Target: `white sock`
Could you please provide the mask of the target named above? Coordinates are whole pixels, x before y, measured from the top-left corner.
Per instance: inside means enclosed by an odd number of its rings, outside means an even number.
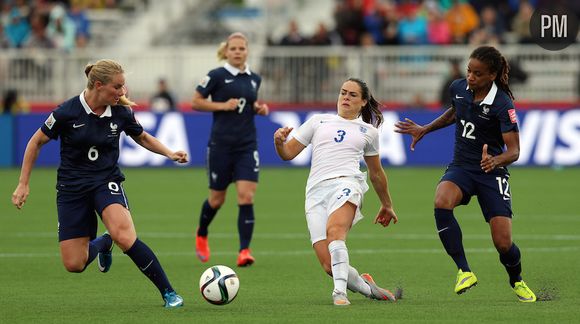
[[[331,259],[331,264],[334,286],[334,290],[342,293],[346,294],[347,284],[349,272],[349,260],[348,251],[345,242],[342,240],[335,240],[329,243],[328,249],[330,253]]]
[[[371,290],[369,285],[362,279],[358,272],[354,267],[350,266],[349,266],[347,286],[349,290],[360,293],[367,297],[371,294]]]

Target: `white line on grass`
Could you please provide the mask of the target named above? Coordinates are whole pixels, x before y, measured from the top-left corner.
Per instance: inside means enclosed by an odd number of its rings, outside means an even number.
[[[369,234],[349,233],[349,239],[369,239],[373,240],[377,239],[414,240],[440,240],[436,233],[428,234],[393,234],[389,233],[377,234]],[[580,235],[556,234],[520,234],[514,233],[514,238],[518,240],[549,241],[580,241]],[[193,234],[180,232],[143,232],[138,233],[139,237],[161,239],[193,239]],[[305,231],[304,233],[254,233],[253,237],[259,239],[285,239],[289,240],[300,239],[304,239],[308,240],[308,235]],[[10,232],[2,234],[2,238],[57,238],[57,232]],[[463,234],[463,239],[472,240],[491,240],[490,234]],[[216,233],[212,232],[210,237],[224,239],[238,239],[238,233]]]
[[[434,248],[432,249],[349,249],[349,253],[354,255],[359,254],[415,254],[443,254],[446,252],[441,248]],[[309,255],[314,252],[310,249],[291,251],[269,250],[253,250],[252,254],[258,256],[296,256]],[[580,246],[563,246],[560,247],[521,248],[526,253],[561,253],[575,251],[580,251]],[[0,253],[0,258],[35,258],[60,257],[59,253]],[[186,256],[195,257],[195,252],[155,252],[159,256],[177,256],[181,257]],[[495,249],[491,248],[468,248],[465,252],[472,253],[497,253]],[[212,255],[227,256],[234,256],[238,253],[234,251],[212,251]],[[114,255],[120,257],[124,254],[116,252]]]

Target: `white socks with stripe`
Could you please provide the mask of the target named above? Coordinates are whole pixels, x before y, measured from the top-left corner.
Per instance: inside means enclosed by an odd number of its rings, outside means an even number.
[[[334,285],[334,291],[339,292],[346,294],[347,283],[349,276],[349,258],[348,251],[344,240],[335,240],[329,243],[328,249],[330,253],[331,259],[331,266]]]
[[[366,297],[370,296],[371,292],[370,286],[365,282],[354,267],[350,266],[349,266],[347,286],[349,290],[360,293]]]

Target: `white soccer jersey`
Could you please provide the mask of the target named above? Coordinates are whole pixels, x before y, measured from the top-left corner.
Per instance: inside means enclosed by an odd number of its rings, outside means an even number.
[[[354,176],[367,177],[364,173],[360,171],[360,160],[365,156],[379,155],[379,138],[378,130],[370,124],[366,123],[360,118],[348,120],[337,115],[325,114],[319,114],[312,117],[297,129],[292,136],[305,146],[312,144],[312,150],[311,169],[307,183],[306,192],[320,181],[342,176]]]

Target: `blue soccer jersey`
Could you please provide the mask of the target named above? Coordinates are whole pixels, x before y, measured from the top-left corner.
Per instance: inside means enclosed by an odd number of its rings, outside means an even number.
[[[212,102],[225,102],[230,99],[234,98],[239,100],[238,109],[231,111],[217,111],[213,112],[213,121],[210,140],[209,141],[210,146],[218,145],[223,148],[248,149],[257,149],[256,129],[254,119],[255,114],[254,105],[258,96],[258,92],[261,82],[261,77],[247,68],[242,71],[226,63],[225,66],[210,71],[201,82],[196,89],[204,98],[211,96]]]
[[[121,105],[109,106],[101,116],[94,114],[84,99],[84,92],[79,96],[73,97],[62,104],[53,111],[41,127],[42,132],[52,139],[60,139],[60,155],[61,159],[57,177],[57,191],[84,192],[95,188],[105,182],[112,181],[124,181],[124,176],[118,166],[120,133],[124,131],[128,136],[137,136],[143,132],[143,128],[136,120],[132,109]]]
[[[488,153],[495,156],[503,153],[505,144],[501,134],[514,131],[518,132],[517,118],[513,102],[507,93],[497,87],[495,82],[485,98],[480,102],[474,102],[473,92],[469,90],[466,79],[458,79],[451,84],[450,89],[452,100],[452,104],[456,112],[455,120],[456,126],[453,164],[472,170],[481,170],[480,163],[484,144],[488,144]]]

